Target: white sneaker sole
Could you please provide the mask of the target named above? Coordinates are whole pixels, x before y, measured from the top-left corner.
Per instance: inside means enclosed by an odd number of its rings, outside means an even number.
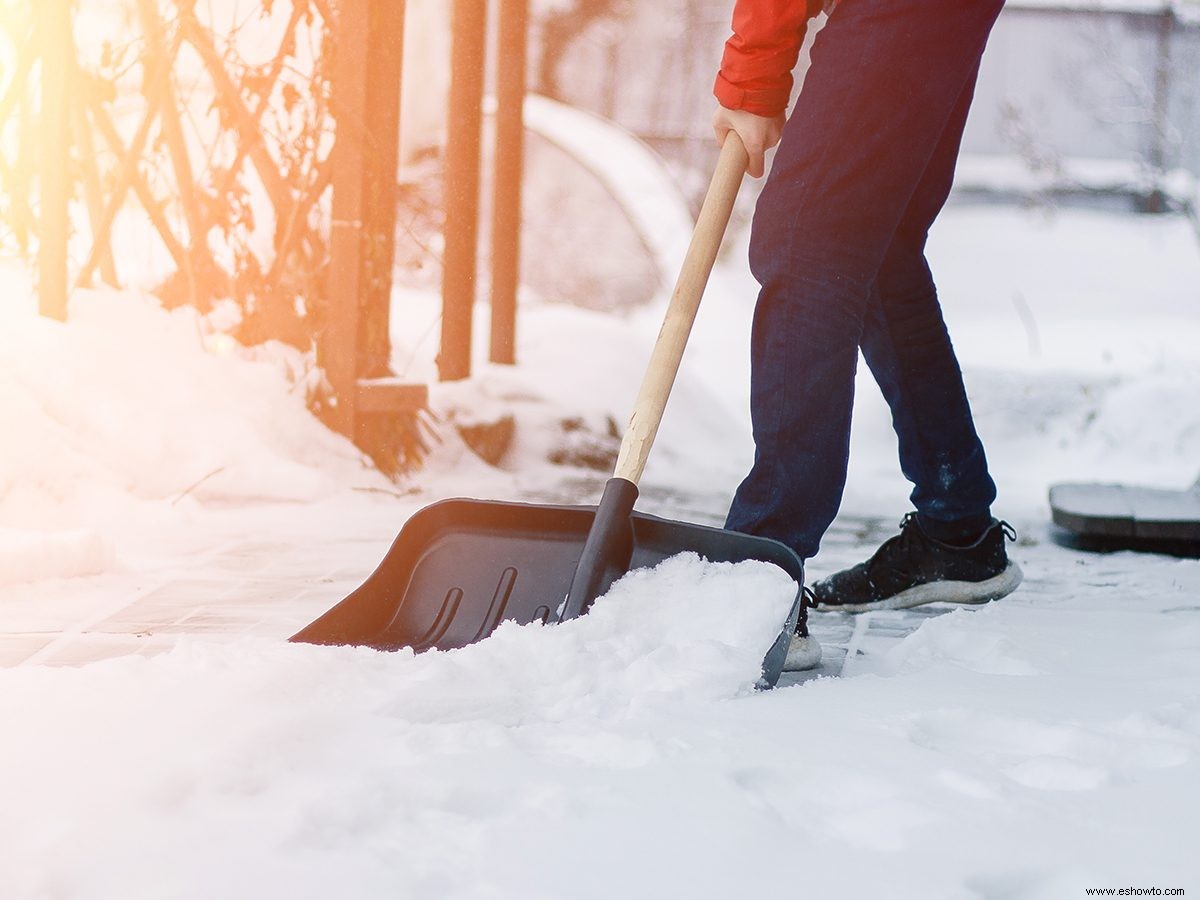
[[[979,605],[1001,598],[1013,592],[1022,583],[1023,573],[1015,561],[1009,561],[1005,570],[996,576],[981,582],[955,581],[940,581],[916,586],[884,599],[868,603],[856,604],[824,604],[815,608],[820,611],[841,611],[857,613],[879,610],[905,609],[938,602]]]

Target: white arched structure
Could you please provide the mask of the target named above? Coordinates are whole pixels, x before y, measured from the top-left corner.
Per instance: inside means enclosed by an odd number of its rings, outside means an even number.
[[[695,224],[690,209],[664,161],[642,141],[610,120],[540,95],[528,95],[524,109],[526,127],[565,152],[596,177],[606,188],[628,218],[650,253],[663,283],[672,286],[681,266]]]

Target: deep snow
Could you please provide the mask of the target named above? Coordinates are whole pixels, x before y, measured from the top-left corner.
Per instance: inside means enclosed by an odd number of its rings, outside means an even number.
[[[222,336],[218,318],[164,312],[137,296],[80,293],[67,326],[36,319],[24,275],[6,271],[0,306],[0,717],[0,897],[717,897],[765,895],[952,898],[1065,898],[1099,886],[1197,887],[1200,784],[1200,562],[1127,554],[1093,557],[1048,542],[1044,489],[1054,479],[1102,477],[1184,487],[1200,461],[1200,256],[1188,221],[1093,212],[951,207],[937,226],[930,253],[1002,497],[996,511],[1017,524],[1026,583],[1016,595],[981,609],[813,617],[841,679],[820,678],[758,695],[749,689],[786,585],[759,568],[732,571],[682,559],[619,587],[586,618],[557,628],[505,628],[490,641],[454,653],[422,656],[288,645],[282,639],[360,583],[411,511],[444,495],[591,499],[602,475],[549,465],[543,454],[562,415],[622,419],[657,324],[653,309],[623,319],[532,301],[522,319],[519,369],[483,367],[473,383],[434,392],[445,416],[493,408],[515,412],[521,427],[512,457],[498,470],[476,461],[448,430],[428,469],[404,484],[388,483],[304,412],[305,362],[279,347],[246,352]],[[643,509],[716,522],[749,458],[744,346],[753,298],[740,239],[718,269],[648,474]],[[814,576],[855,561],[889,533],[907,504],[885,408],[862,374],[845,513],[811,566]],[[412,378],[430,371],[430,297],[398,297],[398,359]]]

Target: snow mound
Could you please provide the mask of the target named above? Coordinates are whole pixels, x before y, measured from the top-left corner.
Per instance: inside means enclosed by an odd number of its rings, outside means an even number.
[[[0,821],[0,858],[14,896],[171,897],[485,896],[541,896],[513,883],[512,859],[536,854],[548,865],[548,897],[579,877],[577,868],[547,860],[539,838],[554,821],[604,833],[611,827],[612,803],[601,795],[610,773],[623,793],[661,793],[662,767],[688,766],[688,742],[668,735],[681,716],[708,723],[715,703],[752,692],[762,658],[789,610],[796,586],[780,570],[762,563],[714,564],[686,554],[622,579],[585,617],[555,626],[502,627],[490,640],[461,650],[420,655],[254,641],[226,644],[187,642],[154,659],[129,657],[76,669],[37,667],[0,670],[0,716],[14,733],[38,732],[39,740],[0,743],[0,789],[7,813]]]
[[[1019,628],[1009,626],[1004,620],[1003,607],[999,607],[1002,614],[998,615],[990,608],[971,611],[959,609],[926,621],[887,655],[885,672],[904,673],[936,668],[959,668],[983,674],[1009,676],[1032,676],[1039,673],[1020,644]]]
[[[48,528],[105,521],[130,501],[177,500],[189,494],[208,499],[314,500],[364,476],[360,455],[352,446],[323,427],[306,409],[301,373],[288,377],[286,367],[300,368],[300,355],[276,346],[247,351],[190,308],[166,312],[146,296],[108,292],[79,292],[73,301],[68,325],[37,317],[25,304],[0,304],[0,326],[7,336],[0,348],[0,408],[7,432],[0,448],[0,522]]]
[[[58,577],[66,578],[98,574],[109,569],[113,562],[113,550],[110,544],[93,530],[80,530],[61,532],[31,532],[0,528],[0,585]]]
[[[648,145],[612,121],[541,95],[528,95],[524,105],[524,115],[529,128],[563,149],[595,175],[611,192],[650,250],[665,285],[670,286],[681,267],[694,225],[689,208],[666,164]]]
[[[582,618],[548,628],[503,623],[489,640],[453,653],[419,655],[412,662],[446,676],[446,689],[437,694],[438,717],[457,707],[469,716],[485,709],[487,718],[516,724],[551,713],[550,719],[576,715],[611,716],[658,699],[673,703],[730,696],[750,690],[761,674],[762,660],[787,617],[798,587],[788,575],[775,566],[760,562],[714,563],[685,552],[651,569],[635,570],[618,581]],[[410,711],[426,693],[418,686],[409,697],[405,687],[399,687],[398,706]]]
[[[561,466],[547,466],[547,461],[561,445],[563,420],[579,420],[589,431],[603,435],[611,423],[623,430],[661,324],[661,308],[628,318],[531,299],[522,302],[516,366],[489,364],[487,340],[475,342],[472,378],[457,382],[437,382],[435,326],[440,314],[440,296],[421,289],[397,289],[392,315],[393,367],[404,379],[430,381],[432,407],[446,422],[465,423],[511,413],[516,424],[512,447],[500,464],[505,470],[521,474],[523,482],[549,484],[563,475]],[[721,341],[719,366],[707,366],[710,357],[690,346],[677,378],[646,470],[645,484],[691,490],[700,483],[732,488],[745,473],[753,452],[745,408],[716,389],[732,381],[745,387],[749,368],[738,364],[738,348],[725,332]],[[441,432],[445,440],[423,474],[447,475],[461,482],[462,457],[449,427]],[[697,325],[697,337],[726,321],[720,303],[709,302],[711,326]],[[490,312],[486,304],[475,305],[475,333],[487,334]]]

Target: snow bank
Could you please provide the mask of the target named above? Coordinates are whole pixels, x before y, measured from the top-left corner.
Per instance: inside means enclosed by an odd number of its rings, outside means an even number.
[[[1200,457],[1200,335],[1196,287],[1200,282],[1200,256],[1192,224],[1183,216],[1139,217],[1087,210],[950,206],[931,234],[929,254],[976,417],[1001,493],[997,512],[1022,522],[1046,519],[1046,488],[1056,480],[1119,478],[1175,488],[1193,482]],[[623,427],[663,312],[657,303],[622,318],[525,298],[521,307],[517,368],[489,365],[486,360],[487,306],[476,308],[476,377],[464,384],[434,387],[435,404],[450,416],[513,413],[518,427],[512,454],[503,464],[526,486],[559,477],[544,464],[562,417],[581,416],[592,431],[603,432],[609,417]],[[727,253],[713,273],[645,477],[646,488],[709,493],[715,506],[725,502],[751,464],[753,451],[748,416],[750,326],[757,288],[745,265],[747,234],[731,234]],[[911,488],[900,474],[889,413],[865,364],[859,370],[846,513],[900,518]],[[395,365],[409,377],[433,377],[438,300],[427,292],[399,291],[394,306]]]
[[[1063,897],[1097,886],[1132,883],[1187,886],[1200,755],[1200,624],[1193,601],[1170,586],[1195,575],[1195,561],[1136,577],[1112,561],[1082,572],[1111,586],[1081,585],[1048,551],[1031,562],[1030,586],[1002,603],[933,619],[884,658],[863,657],[856,676],[755,694],[750,684],[794,587],[769,566],[712,566],[681,557],[622,581],[587,617],[558,626],[504,627],[490,641],[458,651],[417,656],[252,640],[222,645],[192,639],[155,658],[129,657],[79,668],[0,668],[0,712],[9,738],[0,744],[0,861],[6,896],[91,898],[322,897],[570,898],[762,896],[785,885],[796,895],[908,898]]]
[[[518,327],[517,366],[493,365],[487,360],[490,309],[482,303],[475,306],[473,378],[461,382],[437,383],[435,364],[440,297],[430,291],[398,289],[392,306],[393,368],[405,378],[431,381],[431,404],[450,423],[511,414],[516,418],[516,432],[511,452],[500,464],[526,486],[543,486],[563,476],[565,468],[547,464],[551,451],[562,441],[562,420],[580,418],[589,430],[602,435],[609,430],[609,420],[624,429],[661,321],[661,307],[624,317],[524,297]],[[647,468],[646,483],[689,490],[699,484],[725,484],[732,490],[752,456],[746,405],[739,401],[744,389],[748,391],[748,367],[738,363],[747,355],[739,335],[725,331],[714,367],[708,364],[709,353],[689,346]],[[696,329],[709,336],[731,317],[721,313],[725,302],[737,303],[736,322],[751,308],[754,295],[715,291],[708,306],[709,323]],[[435,480],[454,477],[450,467],[469,462],[452,442],[440,448],[430,468]],[[748,317],[743,334],[748,338]]]
[[[468,414],[513,409],[520,419],[511,473],[485,467],[448,439],[419,482],[427,494],[403,499],[343,490],[368,478],[354,450],[312,421],[277,358],[245,353],[191,313],[166,313],[136,298],[83,294],[68,326],[34,319],[26,299],[1,307],[0,421],[17,423],[0,446],[0,526],[0,564],[36,579],[107,567],[102,546],[87,536],[120,527],[149,546],[100,578],[0,587],[1,649],[20,666],[0,669],[0,894],[17,898],[303,897],[530,898],[853,896],[962,900],[1083,896],[1085,888],[1145,883],[1185,888],[1192,873],[1200,788],[1200,563],[1126,554],[1089,557],[1026,538],[1015,550],[1028,576],[1021,590],[997,605],[935,617],[882,654],[864,637],[841,678],[756,694],[749,687],[795,588],[772,569],[713,567],[684,557],[621,582],[586,618],[557,627],[501,628],[489,642],[452,653],[423,655],[287,645],[280,635],[327,608],[362,580],[413,508],[434,495],[561,496],[578,473],[535,462],[555,415],[625,416],[658,322],[654,314],[618,319],[529,304],[520,323],[520,369],[486,367],[473,383],[435,390],[435,402]],[[1187,485],[1196,466],[1200,258],[1183,219],[949,208],[929,248],[1003,499],[997,511],[1042,523],[1045,486],[1056,477],[1150,477]],[[682,501],[718,515],[749,447],[744,401],[752,287],[740,246],[715,276],[645,486],[680,484]],[[865,373],[858,396],[848,511],[877,516],[906,509],[887,412]],[[436,297],[397,293],[397,372],[410,379],[429,377],[436,341]],[[868,549],[862,536],[831,549],[846,563]],[[261,496],[319,502],[262,504]]]
[[[98,574],[107,570],[113,564],[113,546],[94,530],[84,530],[57,532],[30,532],[0,527],[0,585],[60,577],[74,577]]]
[[[527,127],[567,151],[606,185],[651,252],[666,290],[670,290],[681,267],[694,225],[693,217],[665,162],[646,144],[613,122],[581,109],[532,93],[525,99],[524,112]]]
[[[620,580],[587,617],[553,627],[503,625],[490,641],[458,651],[420,655],[254,641],[222,646],[190,641],[154,659],[128,658],[78,669],[0,669],[0,713],[8,734],[36,735],[38,739],[0,742],[0,792],[6,800],[0,823],[0,860],[8,897],[379,897],[558,896],[587,877],[571,859],[600,839],[613,840],[612,819],[636,792],[653,812],[618,840],[679,846],[684,840],[661,831],[677,785],[661,784],[661,772],[690,767],[690,750],[726,699],[751,696],[762,660],[791,604],[796,585],[776,568],[762,563],[711,564],[685,555]],[[563,827],[591,836],[562,855],[554,836]],[[524,887],[536,857],[542,889]],[[679,721],[692,733],[671,735]]]
[[[25,297],[10,297],[0,304],[0,326],[6,338],[0,348],[0,408],[7,433],[0,447],[0,524],[50,528],[103,523],[140,502],[176,502],[186,496],[208,500],[313,500],[353,483],[373,480],[355,447],[324,428],[305,408],[303,359],[279,346],[246,351],[189,308],[167,313],[145,296],[112,292],[79,292],[73,300],[68,325],[37,317]]]
[[[1200,292],[1200,251],[1192,225],[1185,216],[1134,216],[1075,209],[1016,209],[1005,207],[951,206],[932,229],[928,252],[947,321],[963,370],[976,421],[1000,490],[997,514],[1029,522],[1047,519],[1046,488],[1056,481],[1101,479],[1179,488],[1194,482],[1200,458]],[[859,375],[846,510],[871,516],[905,508],[909,487],[899,474],[890,415],[864,365]]]

